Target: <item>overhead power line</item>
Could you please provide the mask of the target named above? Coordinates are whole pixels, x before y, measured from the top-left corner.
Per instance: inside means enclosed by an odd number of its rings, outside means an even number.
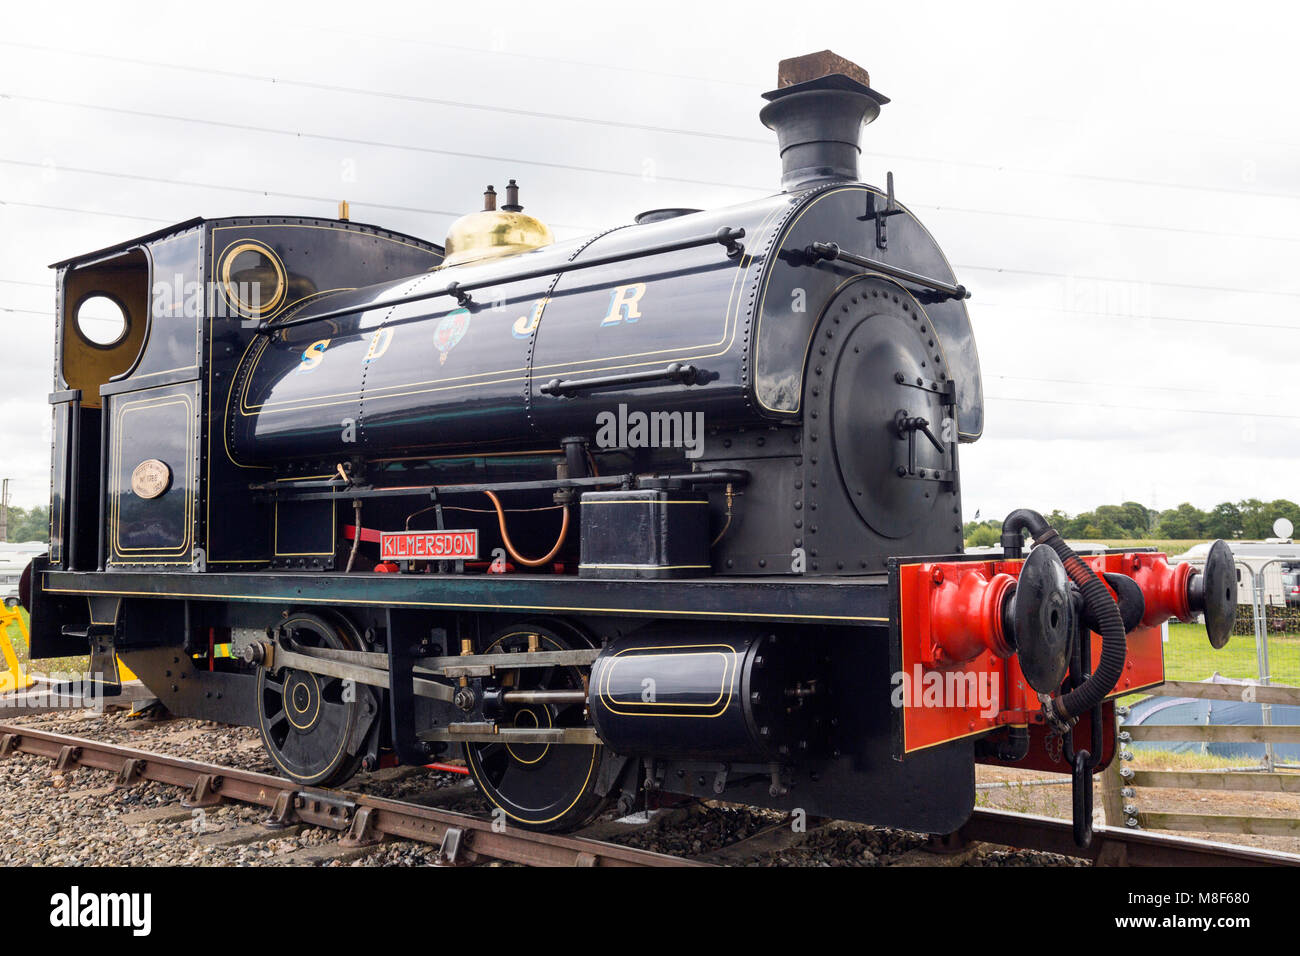
[[[1,99],[120,115],[306,140],[333,142],[354,146],[437,155],[497,163],[611,176],[646,181],[645,172],[549,161],[533,158],[503,156],[397,142],[215,120],[205,118],[46,97],[40,97],[6,92],[0,94]],[[1184,227],[1155,224],[1022,213],[1012,211],[912,203],[911,208],[1033,221],[1208,236],[1218,241],[1228,238],[1300,243],[1300,237]],[[772,193],[776,187],[697,178],[656,174],[652,180],[766,194]]]
[[[302,140],[312,140],[492,162],[587,173],[601,174],[645,180],[645,172],[545,161],[534,158],[511,157],[403,143],[215,120],[200,117],[173,114],[5,92],[0,94],[0,99],[35,103],[218,128],[275,135]],[[663,176],[656,174],[654,180],[768,193],[775,192],[775,187],[767,188],[727,182],[684,177]]]
[[[345,36],[350,40],[358,36],[387,41],[413,44],[471,54],[475,56],[497,56],[549,63],[683,80],[752,89],[761,85],[761,83],[648,69],[623,63],[617,64],[588,61],[501,49],[462,46],[429,40],[414,36],[395,36],[369,32],[359,32],[354,30],[326,29],[325,31]]]
[[[1136,380],[1128,380],[1120,382],[1104,382],[1062,378],[1053,378],[995,374],[984,376],[1001,380],[1102,389],[1133,389],[1159,391],[1201,395],[1214,394],[1261,401],[1291,401],[1287,396],[1270,394],[1249,393],[1234,389],[1216,389],[1200,387],[1184,387],[1147,384]]]
[[[937,212],[951,212],[1009,218],[1030,221],[1057,222],[1064,224],[1094,226],[1207,236],[1219,240],[1230,238],[1279,242],[1300,243],[1300,236],[1287,236],[1272,234],[1229,232],[1219,229],[1202,229],[1155,224],[1025,213],[997,210],[916,203],[908,203],[909,208],[926,209]]]
[[[996,273],[1077,280],[1083,280],[1131,285],[1140,284],[1205,291],[1289,297],[1300,297],[1300,291],[1221,286],[1163,281],[1150,279],[1126,278],[1067,273],[967,264],[954,264],[954,268]]]
[[[1074,401],[1036,397],[1026,398],[985,394],[987,400],[1039,405],[1078,407],[1088,409],[1105,408],[1126,411],[1148,411],[1175,414],[1200,414],[1239,418],[1260,418],[1290,420],[1300,420],[1300,415],[1275,413],[1226,411],[1221,409],[1177,408],[1138,405],[1127,403],[1120,404],[1089,401]]]
[[[56,164],[60,171],[135,181],[265,196],[335,204],[339,198],[275,191],[256,188],[178,179],[67,165]],[[351,205],[405,212],[456,217],[463,213],[449,211],[371,202],[360,200],[352,200]],[[0,157],[0,164],[29,168],[48,168],[42,163]]]
[[[37,52],[93,59],[158,69],[163,69],[335,93],[372,97],[452,108],[561,121],[594,126],[758,145],[771,148],[771,137],[752,137],[698,129],[688,129],[463,101],[281,77],[273,75],[138,58],[0,39],[0,45]],[[912,154],[864,152],[864,156],[885,159],[895,159],[977,169],[999,173],[1008,172],[1177,190],[1298,200],[1300,194],[1100,174],[1053,170]]]
[[[1300,332],[1300,325],[1232,320],[1220,320],[1164,315],[1143,315],[1068,309],[1058,306],[990,301],[982,299],[975,300],[977,311],[987,308],[1002,309],[1014,309],[1038,313],[1046,312],[1068,316],[1088,316],[1130,323],[1147,321],[1219,326],[1235,329],[1248,328]]]
[[[38,209],[100,216],[121,219],[130,219],[165,224],[172,221],[160,218],[82,208],[28,202],[24,201],[0,199],[0,206],[13,206]]]
[[[461,101],[444,98],[288,78],[267,74],[227,70],[163,61],[142,59],[104,53],[55,47],[1,39],[0,45],[47,53],[72,56],[153,68],[216,76],[228,79],[240,79],[325,92],[365,96],[404,102],[567,122],[611,128],[623,128],[637,131],[770,145],[770,139],[727,134],[714,131],[685,129],[585,116]]]
[[[67,172],[143,182],[263,196],[336,204],[339,197],[318,196],[215,183],[193,181],[58,164],[58,169]],[[351,206],[459,218],[464,212],[457,212],[374,202],[365,200],[350,200]],[[47,168],[46,164],[31,161],[0,158],[0,164],[29,168]],[[584,229],[588,227],[551,223],[556,227],[568,229]]]

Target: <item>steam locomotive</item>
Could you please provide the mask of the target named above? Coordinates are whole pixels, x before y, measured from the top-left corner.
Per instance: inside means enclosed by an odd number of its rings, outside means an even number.
[[[653,792],[709,797],[937,833],[953,832],[972,812],[976,761],[1062,771],[1085,783],[1114,753],[1114,697],[1162,682],[1161,622],[1203,616],[1214,644],[1226,640],[1236,599],[1231,559],[1220,544],[1202,572],[1138,550],[1080,558],[1032,511],[1008,517],[1001,555],[963,555],[958,450],[984,430],[983,390],[965,289],[929,231],[893,194],[858,181],[859,134],[887,102],[861,68],[828,52],[785,60],[759,117],[779,140],[782,188],[768,197],[716,210],[659,209],[577,241],[559,241],[521,206],[515,181],[453,226],[444,246],[343,218],[252,217],[189,221],[59,264],[50,549],[24,576],[34,657],[86,653],[111,689],[122,660],[172,713],[258,727],[274,765],[305,788],[340,784],[361,768],[463,757],[476,783],[513,826],[575,828],[611,802],[628,811]],[[88,301],[107,297],[126,318],[115,341],[95,341],[80,319]],[[1088,787],[1076,786],[1078,838],[1088,839]]]

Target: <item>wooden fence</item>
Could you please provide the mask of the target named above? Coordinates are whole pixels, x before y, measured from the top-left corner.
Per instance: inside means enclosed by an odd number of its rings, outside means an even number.
[[[1214,792],[1219,791],[1300,794],[1300,773],[1241,770],[1183,771],[1139,769],[1140,753],[1129,752],[1128,742],[1238,742],[1284,744],[1300,743],[1300,725],[1194,725],[1134,725],[1121,727],[1117,757],[1103,778],[1103,806],[1107,825],[1146,829],[1179,830],[1219,833],[1300,836],[1300,819],[1278,816],[1175,812],[1144,808],[1146,804],[1159,803],[1159,788]],[[1160,695],[1208,700],[1243,701],[1273,705],[1300,705],[1300,688],[1168,680],[1160,689]]]

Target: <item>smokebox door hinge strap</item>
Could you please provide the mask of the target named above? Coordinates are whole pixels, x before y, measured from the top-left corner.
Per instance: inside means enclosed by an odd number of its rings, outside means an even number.
[[[886,195],[883,199],[874,193],[869,193],[869,207],[866,213],[874,218],[876,234],[876,246],[882,250],[887,248],[887,221],[889,217],[900,214],[903,210],[898,207],[895,199],[893,174],[891,170],[887,175]]]

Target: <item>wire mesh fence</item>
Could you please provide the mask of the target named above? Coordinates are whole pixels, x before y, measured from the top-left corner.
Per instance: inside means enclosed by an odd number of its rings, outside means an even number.
[[[1239,577],[1238,605],[1232,636],[1225,648],[1215,650],[1209,643],[1202,623],[1182,624],[1176,622],[1169,624],[1164,646],[1166,678],[1172,680],[1203,681],[1216,674],[1233,679],[1300,687],[1300,595],[1291,596],[1283,583],[1289,580],[1283,563],[1271,561],[1268,565],[1238,563]]]

